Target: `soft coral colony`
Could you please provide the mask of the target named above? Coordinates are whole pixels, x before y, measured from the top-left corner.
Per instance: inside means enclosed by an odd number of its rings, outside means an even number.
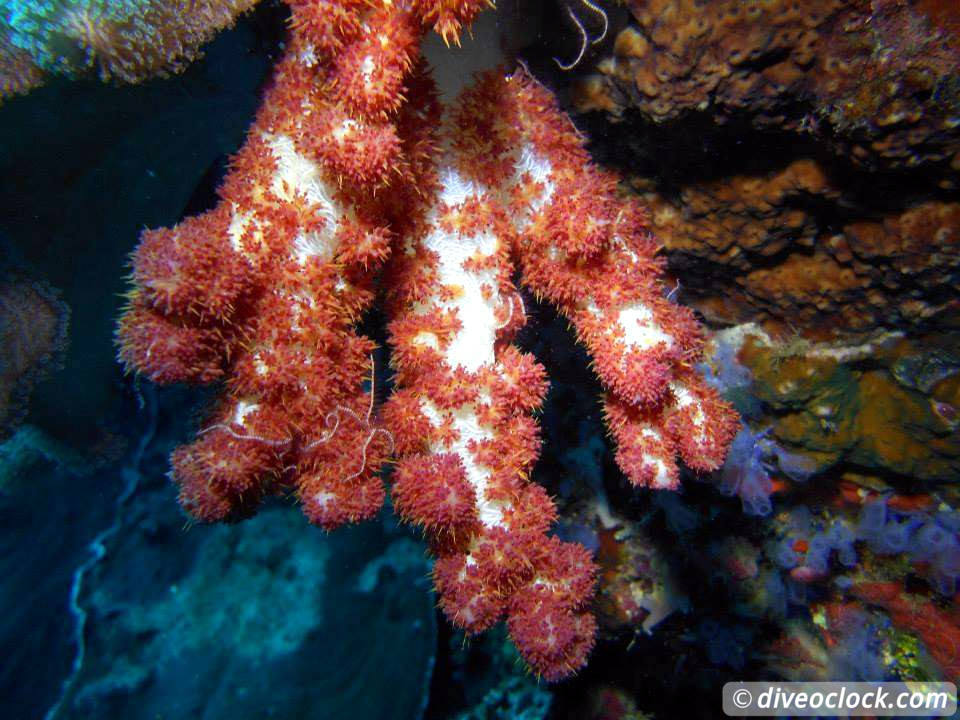
[[[400,517],[423,528],[435,557],[434,582],[450,622],[474,634],[506,617],[511,637],[534,672],[555,681],[582,667],[593,644],[595,622],[589,608],[596,570],[588,550],[548,534],[557,512],[543,488],[527,479],[541,444],[534,414],[548,387],[544,368],[510,343],[526,316],[514,278],[564,312],[589,350],[605,390],[606,417],[622,471],[639,487],[677,488],[679,460],[697,471],[718,468],[738,425],[736,415],[692,369],[701,347],[701,330],[692,312],[672,302],[661,281],[662,266],[642,209],[617,195],[617,178],[592,165],[576,130],[549,93],[526,72],[482,74],[443,115],[418,45],[429,27],[452,41],[485,2],[291,1],[291,38],[244,145],[234,157],[215,208],[169,229],[145,231],[133,258],[133,289],[118,331],[121,361],[156,382],[221,382],[224,390],[196,439],[172,453],[173,474],[185,510],[201,521],[234,520],[250,514],[268,494],[294,492],[309,520],[327,529],[373,517],[385,499],[378,468],[391,454],[396,458],[390,493]],[[371,378],[374,343],[355,328],[379,294],[385,299],[396,391],[376,413]]]

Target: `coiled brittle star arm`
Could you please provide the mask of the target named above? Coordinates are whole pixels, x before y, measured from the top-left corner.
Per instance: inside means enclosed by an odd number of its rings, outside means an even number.
[[[571,70],[579,64],[586,52],[588,46],[601,43],[605,38],[607,34],[609,26],[608,16],[604,10],[590,0],[580,0],[581,3],[593,12],[599,15],[603,22],[603,29],[601,33],[597,38],[590,40],[589,35],[579,17],[575,14],[570,5],[566,6],[567,13],[578,29],[581,35],[581,44],[579,52],[572,62],[566,64],[557,58],[553,58],[561,70],[566,71]]]

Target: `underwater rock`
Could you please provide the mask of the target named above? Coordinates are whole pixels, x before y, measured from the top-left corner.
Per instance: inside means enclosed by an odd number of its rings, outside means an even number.
[[[582,112],[601,111],[609,121],[593,140],[600,151],[633,176],[631,182],[650,210],[652,228],[664,244],[671,269],[684,281],[679,300],[697,308],[713,324],[758,322],[821,339],[894,328],[923,329],[960,327],[960,301],[952,289],[960,280],[960,205],[951,191],[960,186],[960,12],[948,4],[891,2],[844,3],[833,0],[756,2],[657,0],[627,3],[632,17],[613,42],[612,55],[598,62],[595,75],[574,78],[574,102]],[[600,122],[598,113],[584,122]]]
[[[41,282],[8,278],[0,281],[0,347],[4,348],[0,356],[0,439],[9,435],[23,417],[33,386],[49,372],[58,368],[66,345],[70,314],[70,308],[60,300],[58,291]]]
[[[934,200],[911,203],[902,209],[875,207],[831,176],[828,169],[810,158],[798,158],[781,168],[705,181],[696,180],[672,193],[643,188],[646,180],[634,180],[651,211],[652,226],[666,247],[672,265],[686,270],[685,299],[717,323],[772,322],[821,338],[895,327],[956,327],[960,319],[960,301],[950,289],[960,278],[960,203]]]
[[[390,718],[417,718],[423,711],[431,674],[436,640],[435,616],[428,581],[429,566],[421,545],[406,536],[386,534],[374,523],[327,536],[300,522],[294,509],[274,507],[245,524],[193,529],[187,536],[168,526],[124,534],[108,565],[102,566],[90,582],[86,660],[65,717],[178,717],[235,718],[239,706],[247,716]],[[162,563],[197,544],[194,560]],[[130,511],[147,519],[143,508]]]
[[[504,677],[501,682],[487,692],[480,703],[469,710],[457,715],[455,720],[546,720],[552,703],[552,695],[545,689],[528,678],[513,674]]]
[[[617,517],[615,526],[598,531],[600,545],[596,557],[601,569],[596,604],[601,629],[609,634],[641,630],[649,634],[664,620],[675,612],[687,608],[688,603],[677,583],[666,557],[641,526],[622,517]]]
[[[960,442],[951,423],[937,412],[937,407],[960,405],[960,385],[953,384],[951,376],[937,385],[933,397],[897,382],[894,369],[901,357],[912,357],[933,342],[901,339],[897,334],[876,337],[874,341],[857,345],[797,343],[779,343],[755,327],[740,329],[746,339],[738,358],[753,373],[752,393],[768,407],[772,436],[792,453],[793,462],[804,456],[819,472],[841,463],[854,464],[860,473],[932,481],[952,480],[960,476]],[[949,336],[936,339],[946,345],[952,342]],[[728,331],[730,338],[738,331]]]
[[[960,373],[960,355],[948,349],[934,348],[929,351],[915,354],[905,354],[898,358],[891,368],[891,372],[898,383],[907,388],[918,390],[927,395],[941,382]]]
[[[27,483],[36,481],[31,472],[38,463],[45,461],[55,464],[75,476],[85,475],[115,459],[125,447],[125,440],[119,436],[110,436],[110,441],[95,461],[70,447],[58,442],[33,425],[23,424],[10,437],[0,443],[0,495],[7,494],[16,495]]]
[[[597,73],[580,81],[574,99],[581,111],[602,110],[617,120],[632,108],[658,125],[690,113],[708,113],[721,123],[741,114],[758,127],[779,129],[820,139],[858,163],[880,167],[907,167],[935,163],[951,163],[954,171],[960,168],[960,87],[958,83],[957,10],[946,3],[905,3],[886,0],[869,3],[846,3],[835,0],[748,2],[726,0],[704,3],[693,0],[658,0],[628,3],[633,21],[616,36],[612,55],[596,64]]]

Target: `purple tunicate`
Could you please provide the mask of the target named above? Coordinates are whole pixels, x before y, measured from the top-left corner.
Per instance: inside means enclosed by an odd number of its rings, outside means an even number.
[[[854,567],[857,563],[857,555],[855,549],[852,544],[839,549],[838,550],[838,561],[846,567]]]
[[[797,566],[799,562],[799,554],[792,548],[793,543],[788,537],[778,544],[775,554],[775,560],[780,567],[788,570]]]
[[[871,547],[877,552],[884,554],[896,554],[906,551],[909,542],[911,525],[908,521],[899,522],[895,520],[891,519],[877,538],[871,542]]]
[[[734,388],[745,387],[752,382],[752,375],[748,368],[740,364],[737,358],[737,347],[728,342],[719,342],[711,359],[716,367],[716,373],[710,372],[706,374],[707,381],[722,391]]]
[[[953,510],[941,511],[937,513],[936,518],[937,523],[948,530],[954,533],[960,531],[960,512]]]
[[[809,457],[799,454],[791,453],[779,446],[775,446],[774,450],[780,470],[791,479],[798,482],[806,482],[818,469],[817,463]]]
[[[853,543],[854,539],[854,535],[851,529],[842,521],[836,521],[831,525],[826,534],[826,537],[831,547],[838,550]]]
[[[936,563],[939,569],[954,575],[960,575],[960,545],[955,536],[951,536],[939,554]]]
[[[834,578],[834,583],[838,589],[843,590],[849,590],[854,584],[854,580],[847,576],[841,575]]]
[[[763,449],[758,445],[759,435],[754,435],[748,426],[744,424],[730,447],[722,472],[719,489],[721,493],[730,496],[736,495],[740,497],[743,508],[746,513],[754,515],[768,515],[773,508],[769,497],[774,487],[762,463]]]
[[[910,555],[913,560],[930,564],[930,581],[941,594],[951,596],[956,592],[956,580],[960,575],[960,543],[953,531],[941,524],[943,516],[949,513],[937,513],[936,520],[928,519],[913,536],[910,543]],[[920,523],[918,518],[914,523]]]
[[[878,538],[883,532],[886,525],[886,521],[887,511],[885,498],[879,498],[866,502],[862,507],[858,518],[857,537],[864,539],[871,540]]]
[[[956,580],[960,573],[960,544],[954,536],[950,536],[946,544],[932,562],[934,584],[939,592],[944,595],[951,596],[956,592]]]
[[[763,516],[769,515],[772,511],[772,503],[770,499],[770,494],[772,491],[772,483],[765,474],[762,478],[757,478],[757,482],[748,484],[742,487],[741,494],[741,500],[743,509],[748,515]]]
[[[816,534],[809,542],[805,561],[805,565],[818,574],[822,574],[827,571],[831,549],[831,545],[827,537],[822,534]]]
[[[837,556],[840,563],[847,567],[851,567],[856,564],[857,558],[853,544],[855,539],[853,532],[845,522],[838,520],[833,523],[826,534],[826,538],[829,543],[831,548],[837,551]]]
[[[744,475],[749,472],[758,461],[756,454],[755,438],[748,427],[743,425],[729,448],[722,471],[719,487],[721,493],[728,496],[736,495]]]
[[[884,679],[884,664],[882,658],[883,643],[875,627],[869,623],[868,617],[864,616],[851,622],[848,631],[839,637],[831,652],[831,661],[838,676],[858,680],[878,681]]]
[[[919,529],[914,539],[912,554],[915,560],[928,561],[940,555],[952,538],[952,534],[935,522],[929,521]]]
[[[960,546],[955,537],[951,537],[947,545],[935,559],[932,564],[933,581],[936,588],[942,595],[953,596],[956,591],[956,580],[960,573]]]

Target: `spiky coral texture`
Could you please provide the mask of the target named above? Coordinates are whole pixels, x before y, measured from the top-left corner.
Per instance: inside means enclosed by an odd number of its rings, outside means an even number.
[[[688,367],[699,351],[699,329],[691,313],[665,299],[657,250],[640,209],[616,195],[616,178],[593,167],[578,135],[547,92],[525,73],[484,75],[457,101],[438,138],[439,110],[428,77],[417,59],[416,43],[428,24],[449,35],[479,9],[475,2],[437,6],[346,2],[291,2],[293,37],[244,147],[235,158],[216,209],[170,229],[147,231],[134,257],[134,291],[119,330],[121,360],[159,382],[223,380],[227,389],[197,440],[173,453],[173,471],[185,509],[201,520],[233,519],[253,511],[264,494],[294,489],[309,520],[327,528],[371,516],[381,505],[384,493],[375,471],[395,445],[394,503],[402,518],[423,527],[437,559],[433,576],[447,617],[468,632],[479,632],[506,616],[510,633],[532,670],[554,681],[584,665],[596,628],[589,609],[596,569],[586,549],[548,535],[556,509],[544,490],[527,479],[539,452],[539,430],[531,414],[539,408],[548,383],[542,366],[509,343],[526,312],[512,277],[518,267],[526,285],[564,311],[591,352],[608,393],[607,408],[623,471],[638,485],[676,487],[676,455],[698,470],[718,466],[737,425],[734,414]],[[373,343],[353,330],[358,318],[374,301],[374,272],[382,268],[397,389],[383,409],[384,426],[377,424],[371,389],[364,390]]]
[[[385,202],[372,191],[391,182],[413,187],[416,168],[425,161],[431,141],[421,115],[436,105],[422,70],[412,72],[420,24],[407,8],[363,6],[358,19],[385,28],[383,37],[402,37],[404,44],[389,45],[377,55],[382,74],[364,79],[343,70],[355,58],[329,37],[310,34],[317,23],[297,13],[319,9],[293,6],[295,31],[255,121],[219,192],[221,201],[211,212],[187,219],[174,228],[146,231],[133,257],[134,288],[118,331],[121,361],[158,382],[226,382],[226,391],[195,442],[174,452],[173,465],[183,504],[194,517],[207,521],[233,519],[253,511],[265,494],[295,489],[310,520],[328,529],[374,515],[385,496],[376,472],[389,446],[387,435],[372,424],[370,389],[365,390],[374,343],[354,332],[353,326],[373,299],[373,271],[389,253],[391,236]],[[385,85],[392,96],[403,91],[411,103],[382,102]],[[340,37],[348,47],[369,45],[365,38]]]
[[[461,97],[448,120],[444,145],[452,150],[439,162],[438,191],[426,200],[388,268],[390,331],[399,389],[387,404],[385,416],[397,442],[395,505],[402,517],[425,528],[438,558],[434,574],[443,609],[453,624],[479,633],[506,614],[510,633],[527,662],[550,680],[562,678],[583,664],[593,642],[594,620],[586,610],[596,568],[582,548],[545,535],[555,516],[552,502],[525,479],[540,450],[537,428],[529,413],[539,408],[546,384],[543,368],[508,344],[512,334],[524,321],[522,302],[511,279],[517,266],[527,287],[555,303],[568,316],[594,357],[597,370],[608,391],[606,403],[612,431],[621,442],[620,465],[636,485],[676,487],[676,455],[699,470],[718,466],[736,429],[736,416],[688,367],[700,349],[699,327],[690,312],[664,299],[656,244],[646,231],[642,211],[616,195],[616,179],[592,166],[570,121],[560,113],[549,93],[522,71],[506,79],[495,72],[483,76]]]

